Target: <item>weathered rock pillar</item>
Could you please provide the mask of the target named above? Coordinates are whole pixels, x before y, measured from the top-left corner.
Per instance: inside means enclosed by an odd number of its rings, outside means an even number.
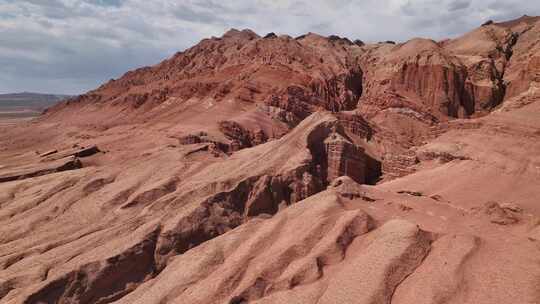
[[[366,174],[366,158],[364,149],[355,145],[346,138],[337,132],[334,127],[333,131],[324,142],[328,162],[327,179],[329,183],[336,178],[342,176],[349,176],[355,181],[362,184],[366,182],[365,178]]]

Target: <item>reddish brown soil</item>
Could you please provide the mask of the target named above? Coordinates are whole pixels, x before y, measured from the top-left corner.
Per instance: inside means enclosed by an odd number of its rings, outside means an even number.
[[[540,19],[525,16],[515,21],[485,25],[456,39],[441,41],[414,39],[403,43],[355,44],[344,38],[308,34],[299,38],[269,36],[262,38],[250,31],[230,31],[220,38],[211,38],[155,66],[132,71],[88,93],[55,106],[34,121],[0,126],[0,303],[472,303],[540,303]]]

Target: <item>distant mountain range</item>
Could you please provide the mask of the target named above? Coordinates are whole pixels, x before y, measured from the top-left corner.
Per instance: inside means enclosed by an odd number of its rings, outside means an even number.
[[[45,108],[54,104],[59,101],[72,97],[73,96],[68,95],[46,94],[24,92],[21,93],[0,94],[0,108],[9,107],[20,107],[41,108]]]
[[[44,110],[62,100],[73,97],[69,95],[45,94],[24,92],[20,93],[0,94],[0,119],[29,118],[37,116]]]

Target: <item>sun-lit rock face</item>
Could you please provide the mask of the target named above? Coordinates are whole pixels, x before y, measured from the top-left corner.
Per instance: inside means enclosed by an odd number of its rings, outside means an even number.
[[[482,27],[459,38],[440,42],[426,39],[414,39],[398,45],[374,45],[363,57],[363,69],[367,74],[365,87],[366,99],[397,99],[396,103],[405,103],[409,102],[439,118],[446,116],[463,118],[478,113],[485,113],[500,104],[503,100],[506,88],[503,79],[506,66],[512,55],[512,50],[518,39],[518,34],[509,29],[494,25]]]

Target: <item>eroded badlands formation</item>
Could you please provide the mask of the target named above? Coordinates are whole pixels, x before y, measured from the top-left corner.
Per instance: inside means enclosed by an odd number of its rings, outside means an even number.
[[[261,37],[249,30],[231,30],[222,37],[209,39],[154,66],[135,70],[88,93],[59,104],[34,121],[0,130],[0,303],[222,303],[227,304],[254,303],[540,303],[540,18],[526,16],[503,23],[488,23],[456,39],[437,41],[417,38],[403,43],[366,44],[335,36],[325,37],[310,33],[296,38],[271,34]]]

